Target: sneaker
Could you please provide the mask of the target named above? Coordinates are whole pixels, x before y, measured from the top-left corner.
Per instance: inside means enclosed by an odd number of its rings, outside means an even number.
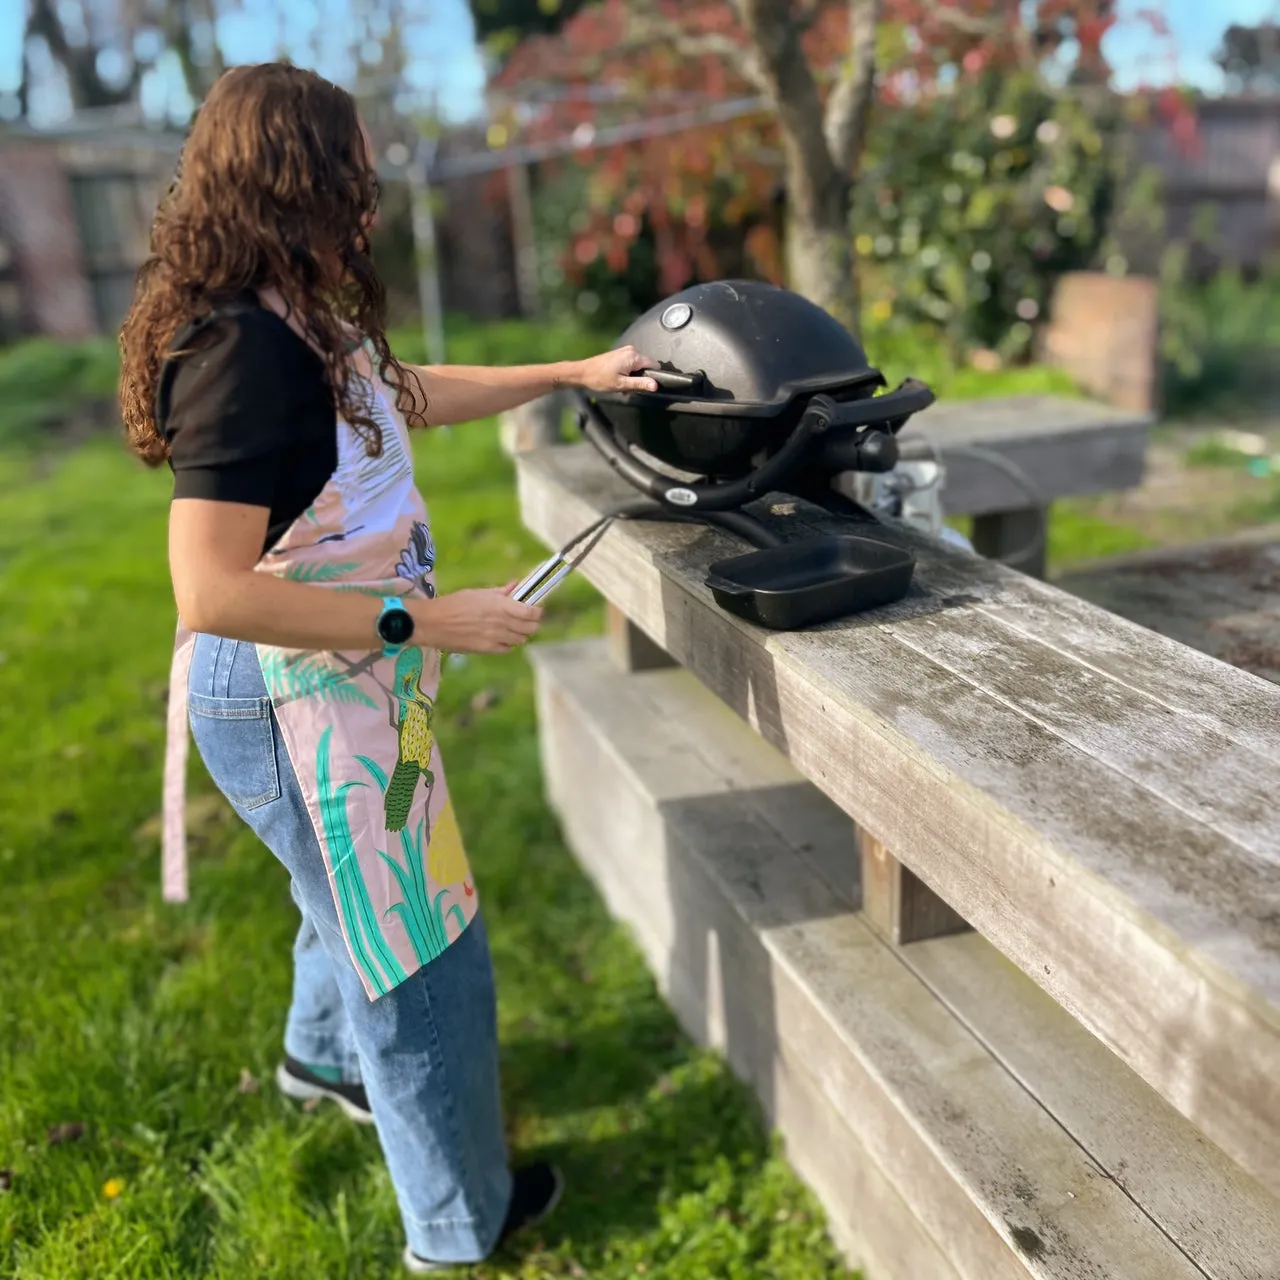
[[[372,1123],[373,1117],[364,1087],[326,1079],[315,1070],[287,1055],[285,1059],[277,1068],[276,1077],[277,1086],[284,1095],[299,1101],[326,1099],[336,1102],[351,1119],[361,1124]]]
[[[564,1190],[564,1181],[559,1169],[547,1162],[537,1162],[514,1171],[512,1194],[505,1220],[495,1248],[495,1252],[520,1231],[544,1221],[557,1207]],[[433,1273],[468,1264],[435,1262],[418,1256],[406,1247],[404,1258],[405,1268],[412,1274]]]

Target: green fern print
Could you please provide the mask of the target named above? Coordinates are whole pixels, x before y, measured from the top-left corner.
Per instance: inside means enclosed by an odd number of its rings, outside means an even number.
[[[303,562],[294,562],[287,566],[284,573],[285,577],[294,581],[312,584],[326,584],[345,578],[360,567],[359,562],[342,563],[326,562],[311,563]]]
[[[448,921],[455,917],[459,933],[467,926],[461,907],[454,905],[446,910],[442,904],[449,895],[449,889],[441,889],[432,898],[426,880],[426,856],[424,850],[425,821],[420,820],[414,833],[402,829],[399,834],[404,860],[400,861],[381,850],[376,850],[392,872],[401,890],[402,901],[391,906],[384,915],[396,914],[400,919],[419,963],[425,965],[442,954],[449,944]],[[385,794],[389,782],[388,776],[374,760],[358,754],[357,759]]]
[[[322,733],[317,750],[316,775],[323,829],[328,850],[335,892],[353,954],[369,985],[376,994],[384,993],[405,979],[406,973],[383,934],[361,873],[347,816],[346,792],[367,785],[355,781],[334,785],[330,761],[330,742],[333,730],[331,725]]]
[[[378,704],[362,690],[350,675],[329,665],[318,657],[306,657],[290,662],[283,650],[262,647],[259,651],[260,664],[270,697],[275,701],[315,698],[341,705],[360,705],[376,709]]]

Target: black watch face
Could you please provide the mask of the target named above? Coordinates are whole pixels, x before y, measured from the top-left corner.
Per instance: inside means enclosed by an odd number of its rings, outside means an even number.
[[[394,609],[383,614],[379,622],[379,634],[388,644],[397,645],[404,644],[412,637],[414,628],[412,616],[404,609]]]

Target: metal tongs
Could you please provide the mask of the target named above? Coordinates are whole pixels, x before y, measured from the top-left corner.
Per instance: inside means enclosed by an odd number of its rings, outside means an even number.
[[[512,599],[536,606],[549,595],[585,558],[607,531],[615,517],[608,515],[598,520],[563,546],[558,552],[540,564],[512,590]]]

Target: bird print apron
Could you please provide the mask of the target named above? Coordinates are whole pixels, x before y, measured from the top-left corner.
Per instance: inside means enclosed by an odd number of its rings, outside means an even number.
[[[381,652],[315,652],[258,645],[258,657],[280,732],[297,776],[324,857],[345,941],[370,999],[387,992],[437,956],[467,928],[479,905],[433,733],[434,702],[441,674],[441,653],[412,641],[392,657]],[[329,590],[359,592],[374,597],[434,597],[435,552],[425,505],[415,486],[407,425],[374,372],[368,347],[357,352],[352,363],[370,415],[382,428],[383,448],[379,457],[368,457],[363,441],[345,422],[338,422],[338,466],[315,502],[262,558],[255,569]],[[180,901],[187,897],[184,816],[187,726],[186,692],[194,635],[179,624],[170,687],[162,857],[165,898]]]

